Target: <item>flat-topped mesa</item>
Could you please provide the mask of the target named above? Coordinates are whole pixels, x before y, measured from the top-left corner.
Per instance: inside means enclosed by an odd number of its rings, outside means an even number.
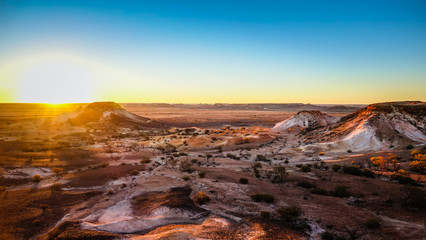
[[[270,131],[277,132],[282,132],[288,129],[293,128],[309,128],[313,129],[315,128],[327,126],[336,123],[338,120],[338,118],[333,116],[328,115],[319,111],[301,111],[296,114],[290,118],[281,122],[277,123]]]
[[[162,128],[166,127],[166,125],[161,123],[129,112],[124,109],[118,104],[114,102],[95,102],[90,104],[83,108],[80,108],[72,113],[65,116],[61,116],[62,122],[67,122],[73,125],[84,126],[92,126],[108,128],[106,127],[111,126],[139,129]]]
[[[118,104],[114,102],[92,102],[94,103],[90,103],[85,109],[87,109],[99,111],[105,111],[118,109],[122,109],[122,107]]]

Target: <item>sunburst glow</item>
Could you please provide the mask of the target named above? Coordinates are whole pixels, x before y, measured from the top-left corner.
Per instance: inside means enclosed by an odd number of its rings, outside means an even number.
[[[88,102],[93,101],[93,75],[87,66],[75,59],[72,58],[65,55],[51,55],[36,59],[38,61],[30,61],[23,70],[20,77],[19,94],[20,101],[25,102],[51,103],[53,104],[75,102]]]

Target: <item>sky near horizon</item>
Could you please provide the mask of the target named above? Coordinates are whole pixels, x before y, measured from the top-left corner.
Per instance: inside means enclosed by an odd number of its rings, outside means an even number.
[[[426,1],[407,0],[403,1],[229,1],[120,1],[22,0],[18,1],[0,0],[0,102],[40,102],[55,103],[104,101],[127,102],[214,103],[281,103],[288,102],[345,104],[354,103],[363,104],[388,101],[415,100],[426,101]]]

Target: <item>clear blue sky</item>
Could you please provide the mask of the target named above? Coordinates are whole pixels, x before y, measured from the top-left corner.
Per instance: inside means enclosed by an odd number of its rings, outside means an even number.
[[[292,102],[328,103],[366,103],[401,100],[426,100],[426,1],[200,1],[58,1],[0,1],[0,102],[18,101],[39,102],[109,100],[124,102]]]

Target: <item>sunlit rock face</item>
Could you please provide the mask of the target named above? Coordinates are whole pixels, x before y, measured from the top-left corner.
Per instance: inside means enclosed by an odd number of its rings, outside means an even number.
[[[309,139],[310,142],[316,143],[320,142],[322,147],[327,148],[346,150],[349,149],[357,151],[377,150],[394,146],[402,146],[408,144],[413,144],[426,143],[426,103],[422,102],[391,102],[374,104],[341,118],[338,122],[330,126],[317,129],[307,132],[305,136],[305,140]]]
[[[337,122],[339,118],[325,114],[319,111],[301,111],[289,119],[283,121],[278,123],[273,127],[271,131],[276,132],[281,132],[289,129],[290,128],[316,128],[325,126],[333,124]]]

